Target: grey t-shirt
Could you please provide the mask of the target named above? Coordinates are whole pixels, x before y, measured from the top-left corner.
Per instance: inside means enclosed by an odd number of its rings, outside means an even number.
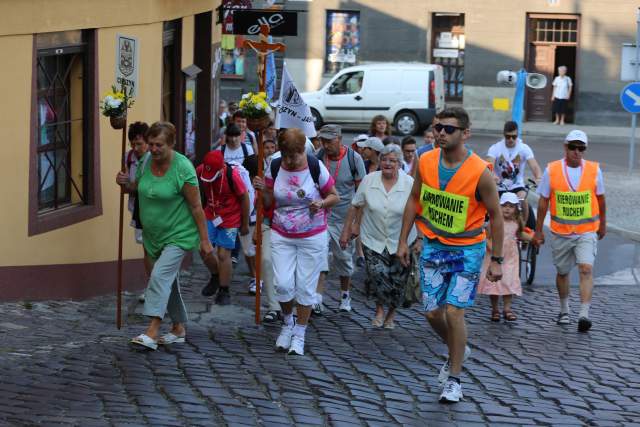
[[[348,157],[350,153],[346,152],[343,158],[339,160],[329,160],[326,155],[321,159],[329,171],[330,175],[334,178],[336,189],[340,198],[339,203],[332,208],[328,220],[328,224],[343,224],[352,199],[355,195],[356,187],[355,182],[363,179],[366,174],[364,163],[361,156],[357,153],[353,151],[353,161],[355,169],[355,180],[350,166]],[[339,163],[339,169],[336,174],[336,168]]]

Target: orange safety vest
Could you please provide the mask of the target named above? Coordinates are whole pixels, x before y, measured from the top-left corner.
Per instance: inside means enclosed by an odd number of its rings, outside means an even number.
[[[487,167],[487,163],[477,155],[473,153],[464,161],[448,183],[444,191],[440,190],[438,169],[440,158],[441,149],[435,149],[424,154],[420,157],[418,166],[422,182],[420,197],[416,202],[417,218],[417,226],[428,239],[438,239],[442,244],[457,246],[469,245],[482,242],[487,238],[483,225],[485,220],[486,210],[484,203],[476,200],[476,190],[481,175]]]
[[[590,232],[596,232],[599,228],[600,219],[599,212],[599,206],[596,194],[598,162],[584,161],[579,187],[575,190],[571,188],[563,170],[566,160],[557,160],[548,165],[550,184],[550,213],[551,217],[550,228],[552,232],[563,235],[576,234],[582,234]]]

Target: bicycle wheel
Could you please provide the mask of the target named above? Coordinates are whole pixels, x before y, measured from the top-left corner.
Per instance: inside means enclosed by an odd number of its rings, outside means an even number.
[[[537,260],[538,248],[531,244],[529,244],[527,249],[526,258],[526,264],[527,268],[526,269],[525,282],[528,286],[532,285],[535,277],[536,267]]]

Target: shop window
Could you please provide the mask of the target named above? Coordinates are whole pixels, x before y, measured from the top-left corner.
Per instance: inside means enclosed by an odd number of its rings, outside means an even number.
[[[326,41],[325,72],[333,74],[342,69],[357,64],[360,45],[360,17],[359,12],[351,11],[327,11],[326,22]]]
[[[75,31],[35,34],[33,88],[32,138],[30,177],[30,234],[35,234],[83,220],[101,213],[99,198],[97,156],[98,144],[95,140],[95,130],[97,106],[96,90],[94,31]]]
[[[242,47],[245,39],[242,35],[233,35],[233,14],[234,10],[244,10],[253,8],[251,0],[223,0],[223,5],[224,13],[221,44],[221,78],[226,79],[243,79],[245,75],[245,49]]]

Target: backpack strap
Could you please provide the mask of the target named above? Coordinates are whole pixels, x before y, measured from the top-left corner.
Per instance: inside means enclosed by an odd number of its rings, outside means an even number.
[[[245,143],[241,143],[242,151],[243,151],[243,155],[245,159],[248,157],[249,157],[248,149]]]
[[[310,173],[314,182],[319,189],[320,187],[319,181],[320,173],[320,162],[317,157],[307,154],[307,160]]]
[[[226,144],[223,144],[221,147],[221,152],[223,153],[223,157],[226,149]]]
[[[232,193],[235,194],[235,185],[233,181],[233,165],[225,162],[226,169],[225,174],[226,172],[226,178],[228,182],[228,185]]]
[[[355,152],[351,147],[347,147],[347,157],[349,165],[353,180],[355,181],[357,176],[357,171],[355,163]]]
[[[282,161],[281,157],[277,157],[279,158],[274,159],[270,162],[270,166],[271,176],[274,182],[275,182],[276,179],[281,165],[281,161]]]

